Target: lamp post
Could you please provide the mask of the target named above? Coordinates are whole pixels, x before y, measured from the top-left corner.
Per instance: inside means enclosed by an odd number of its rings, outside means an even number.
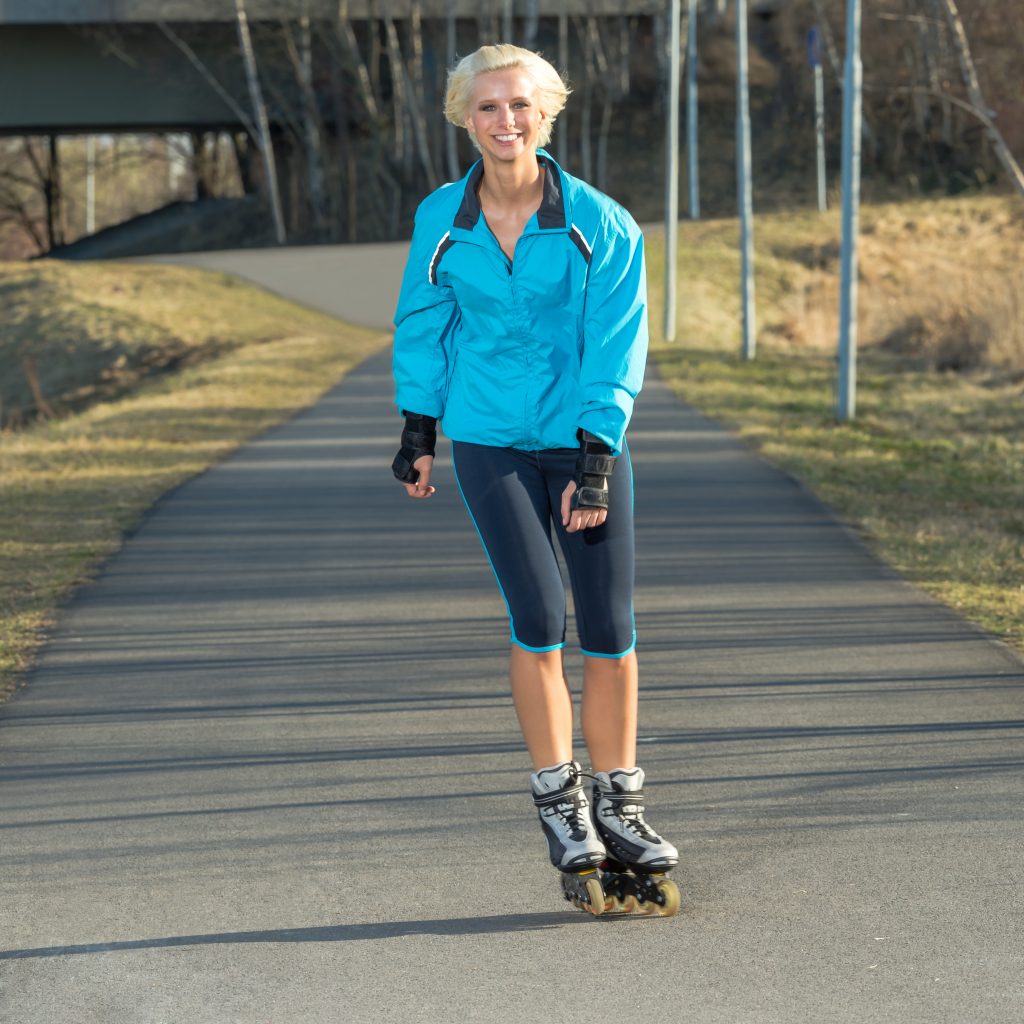
[[[668,120],[666,135],[665,265],[663,336],[667,342],[674,341],[676,336],[676,297],[678,250],[678,182],[680,52],[680,0],[670,0],[669,16],[671,21],[669,35],[670,57]]]
[[[747,16],[747,0],[736,0],[738,74],[737,79],[737,161],[738,201],[741,225],[742,358],[746,360],[754,359],[756,345],[755,322],[756,318],[753,269],[753,225],[751,171],[751,135],[749,105]]]
[[[862,68],[860,50],[861,0],[847,0],[847,48],[844,75],[844,102],[842,154],[842,234],[837,399],[837,417],[841,422],[854,419],[856,406],[857,306],[857,241],[859,218]]]

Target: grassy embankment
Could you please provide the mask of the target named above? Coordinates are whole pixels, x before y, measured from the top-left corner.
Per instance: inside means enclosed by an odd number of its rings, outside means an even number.
[[[758,346],[753,362],[739,359],[738,226],[735,220],[681,224],[679,329],[676,344],[655,343],[653,351],[664,376],[689,402],[728,425],[768,459],[790,471],[861,532],[880,557],[927,591],[995,634],[1024,649],[1024,206],[1017,197],[992,196],[872,206],[862,209],[859,384],[855,422],[838,426],[835,416],[839,214],[808,212],[759,216],[755,225]],[[652,333],[661,334],[664,239],[651,235]]]
[[[349,368],[389,339],[294,305],[224,275],[191,269],[129,264],[42,264],[0,264],[0,362],[5,411],[24,426],[0,434],[0,698],[22,675],[59,602],[120,544],[123,534],[161,494],[225,456],[234,447],[313,402]],[[29,424],[24,411],[34,400],[22,359],[31,350],[43,398],[55,408],[51,420]]]

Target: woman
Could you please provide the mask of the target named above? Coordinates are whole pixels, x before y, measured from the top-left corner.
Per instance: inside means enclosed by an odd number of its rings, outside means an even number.
[[[514,703],[533,765],[532,790],[553,864],[562,871],[565,895],[598,914],[606,907],[596,867],[608,860],[617,870],[604,876],[607,888],[629,905],[633,894],[663,907],[679,894],[660,874],[677,864],[677,850],[645,825],[641,770],[636,765],[637,677],[632,600],[634,565],[631,470],[624,434],[642,380],[647,346],[646,291],[642,235],[627,212],[604,195],[563,171],[543,149],[569,93],[555,69],[539,55],[511,45],[482,46],[449,73],[445,116],[466,129],[482,157],[461,181],[440,187],[420,204],[395,320],[394,365],[397,403],[407,420],[393,470],[412,499],[429,499],[438,418],[452,441],[456,479],[508,607],[511,623],[510,679]],[[582,725],[595,779],[591,808],[572,749],[573,707],[562,666],[566,603],[550,534],[553,524],[568,566],[584,663]]]

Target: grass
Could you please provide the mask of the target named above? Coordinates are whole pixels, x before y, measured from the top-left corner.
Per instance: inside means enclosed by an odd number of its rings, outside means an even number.
[[[806,213],[759,217],[755,227],[757,251],[758,354],[752,362],[739,359],[738,228],[734,220],[680,225],[680,332],[676,344],[655,340],[653,352],[668,383],[695,406],[728,425],[767,458],[795,475],[862,533],[879,558],[979,625],[1024,650],[1024,310],[1021,300],[1024,236],[1019,199],[990,197],[866,208],[864,214],[859,305],[861,324],[856,420],[840,426],[835,419],[838,223],[835,216]],[[663,240],[651,237],[652,325],[661,327]]]
[[[0,266],[5,290],[27,301],[11,281],[21,280],[29,295],[46,296],[46,303],[32,305],[42,332],[52,311],[60,329],[46,340],[59,354],[60,338],[75,338],[82,366],[88,364],[89,339],[94,337],[96,391],[83,411],[0,434],[0,505],[5,509],[0,532],[0,694],[11,691],[23,675],[61,600],[119,546],[124,535],[160,495],[219,460],[237,446],[315,401],[352,366],[389,341],[388,336],[343,324],[327,316],[296,306],[224,275],[184,268],[106,264],[65,266],[42,263],[29,268]],[[104,324],[133,323],[149,352],[146,362],[127,367],[123,379],[101,380],[110,362]],[[119,397],[103,395],[112,386]]]

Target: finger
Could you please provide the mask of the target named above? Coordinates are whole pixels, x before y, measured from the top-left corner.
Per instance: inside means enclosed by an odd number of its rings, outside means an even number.
[[[416,497],[428,497],[436,491],[430,484],[430,480],[433,464],[433,456],[425,455],[414,461],[413,467],[418,471],[419,475],[416,485]]]
[[[571,481],[563,491],[561,502],[561,516],[563,526],[569,526],[571,513],[571,498],[576,489],[575,482]]]

